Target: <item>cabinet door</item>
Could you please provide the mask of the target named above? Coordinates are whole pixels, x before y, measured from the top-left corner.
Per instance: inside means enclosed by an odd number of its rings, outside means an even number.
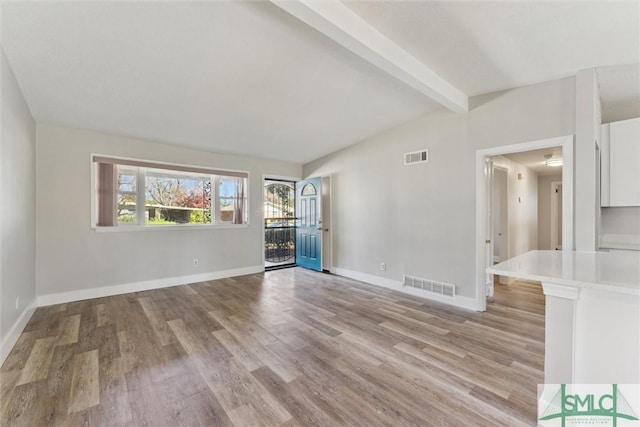
[[[609,173],[610,197],[609,206],[640,206],[640,119],[633,119],[619,122],[610,123],[609,158],[610,162]]]

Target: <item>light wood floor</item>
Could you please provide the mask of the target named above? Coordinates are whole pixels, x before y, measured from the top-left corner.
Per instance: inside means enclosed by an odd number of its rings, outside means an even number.
[[[544,299],[539,285],[524,283],[498,287],[486,313],[468,312],[346,279],[296,268],[248,276],[58,305],[38,309],[0,371],[0,426],[100,425],[105,426],[226,426],[281,425],[354,426],[522,426],[535,425],[536,385],[543,381]]]

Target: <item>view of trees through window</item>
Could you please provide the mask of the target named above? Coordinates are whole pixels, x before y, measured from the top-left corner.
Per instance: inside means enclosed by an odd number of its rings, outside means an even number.
[[[121,167],[118,168],[117,199],[117,217],[118,223],[135,223],[137,220],[136,212],[137,198],[137,168],[132,168]]]
[[[127,166],[118,166],[117,201],[117,219],[119,224],[133,223],[137,224],[143,221],[145,225],[185,224],[209,224],[217,222],[234,222],[235,215],[243,209],[237,210],[238,197],[244,199],[244,193],[238,194],[241,178],[176,172]],[[136,208],[138,193],[138,186],[144,182],[144,219],[139,218]],[[218,203],[217,210],[212,204],[212,182],[218,182]],[[217,219],[212,217],[215,211],[219,212]]]
[[[292,185],[278,182],[269,182],[265,187],[265,198],[266,202],[265,209],[265,217],[267,220],[267,225],[271,225],[271,223],[281,221],[292,221],[295,216],[295,195]]]
[[[211,177],[178,176],[161,172],[155,172],[147,171],[145,178],[145,224],[174,224],[179,223],[204,224],[211,223]]]

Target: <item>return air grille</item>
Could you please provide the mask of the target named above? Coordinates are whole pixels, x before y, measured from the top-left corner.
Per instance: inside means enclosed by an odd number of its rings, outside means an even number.
[[[424,150],[414,152],[406,153],[404,155],[404,164],[406,165],[422,163],[425,163],[429,161],[429,157],[428,150],[424,148]]]
[[[455,297],[455,285],[448,284],[436,281],[414,277],[415,276],[404,275],[403,287],[409,287],[444,296],[449,297]]]

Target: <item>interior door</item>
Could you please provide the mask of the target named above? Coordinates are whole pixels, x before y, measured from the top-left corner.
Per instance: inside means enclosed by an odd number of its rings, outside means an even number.
[[[550,223],[551,232],[550,245],[552,250],[561,250],[562,248],[562,182],[558,181],[551,182],[551,194]]]
[[[493,259],[494,250],[492,236],[493,238],[493,209],[494,165],[492,159],[487,159],[485,165],[485,173],[487,177],[486,181],[487,201],[486,205],[487,207],[487,222],[485,225],[486,229],[485,240],[485,270],[493,265]],[[489,297],[493,296],[494,290],[494,281],[493,274],[485,273],[486,296]]]
[[[296,183],[296,264],[303,267],[319,271],[322,271],[322,242],[321,195],[321,177],[316,177],[300,181]]]
[[[494,262],[501,262],[508,259],[508,197],[507,193],[508,189],[508,170],[494,165],[493,172],[493,207],[492,211],[493,221],[493,230],[492,239],[494,247]]]

